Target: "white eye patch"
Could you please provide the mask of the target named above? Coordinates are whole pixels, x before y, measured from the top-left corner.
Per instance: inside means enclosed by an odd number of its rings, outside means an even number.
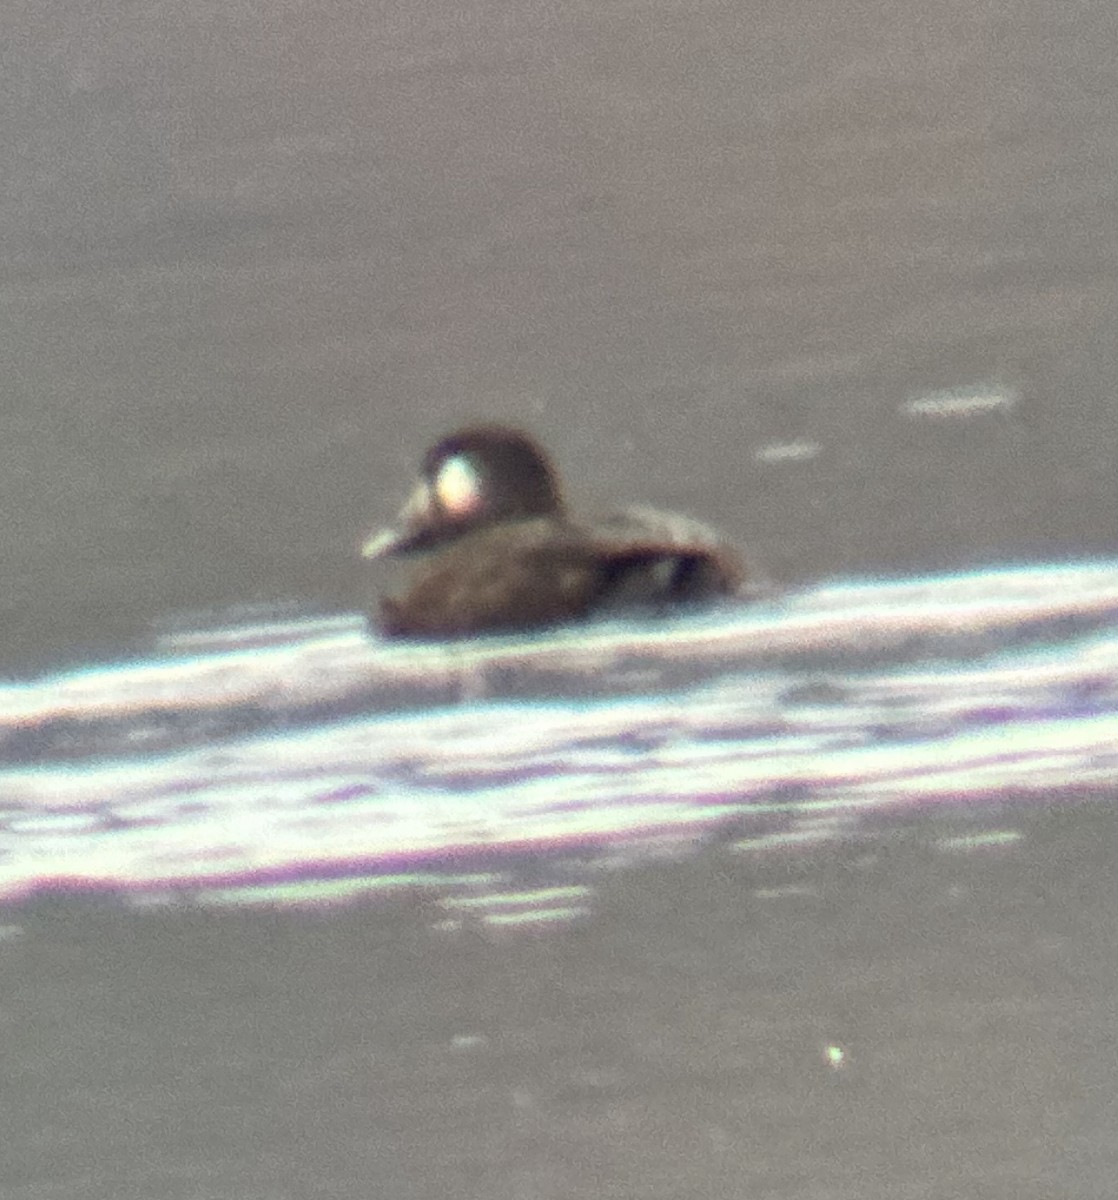
[[[435,486],[436,495],[440,507],[448,515],[455,518],[464,518],[479,509],[481,499],[481,489],[477,470],[470,459],[461,455],[455,455],[444,462],[439,469]]]

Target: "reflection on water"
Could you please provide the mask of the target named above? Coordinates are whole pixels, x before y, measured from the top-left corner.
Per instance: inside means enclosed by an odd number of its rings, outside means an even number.
[[[109,890],[149,904],[186,895],[206,903],[312,903],[423,886],[435,900],[447,926],[570,920],[590,910],[596,870],[717,841],[728,853],[752,854],[868,835],[868,818],[946,803],[984,810],[987,803],[1081,793],[1118,781],[1118,561],[991,571],[906,581],[830,585],[752,607],[717,610],[660,623],[611,622],[533,638],[487,639],[451,646],[381,644],[355,619],[235,620],[221,629],[166,634],[149,657],[0,687],[0,894],[11,899],[52,888]],[[959,849],[1012,841],[1002,805],[997,825],[944,844]]]

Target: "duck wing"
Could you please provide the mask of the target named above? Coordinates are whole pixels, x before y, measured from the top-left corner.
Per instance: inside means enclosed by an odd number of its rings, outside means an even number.
[[[611,603],[680,601],[735,594],[747,580],[747,571],[739,551],[724,536],[706,524],[684,515],[643,506],[634,506],[580,527],[581,536],[605,568],[604,599]]]

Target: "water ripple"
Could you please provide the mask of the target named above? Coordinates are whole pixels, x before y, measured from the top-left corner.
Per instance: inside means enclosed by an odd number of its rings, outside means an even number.
[[[381,643],[355,618],[242,622],[166,637],[147,658],[0,686],[0,896],[10,899],[54,888],[108,890],[142,900],[189,894],[215,903],[313,901],[412,885],[425,877],[459,881],[444,897],[444,922],[463,921],[487,895],[491,922],[515,923],[587,910],[584,881],[501,875],[502,863],[541,865],[578,854],[584,862],[681,849],[725,835],[740,849],[846,835],[868,813],[935,803],[976,804],[1109,787],[1118,779],[1118,563],[1094,562],[824,586],[745,609],[728,608],[660,623],[613,622],[531,638],[483,639],[451,647]]]

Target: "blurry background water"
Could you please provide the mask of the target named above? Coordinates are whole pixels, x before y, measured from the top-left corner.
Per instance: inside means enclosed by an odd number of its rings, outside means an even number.
[[[0,1012],[10,1064],[1,1099],[0,1193],[7,1197],[391,1197],[1112,1195],[1115,1170],[1113,889],[1116,606],[1113,377],[1118,349],[1118,28],[1102,1],[832,5],[435,3],[316,6],[260,0],[131,3],[109,11],[67,1],[0,12],[4,396],[0,409],[0,891]],[[638,500],[706,516],[748,546],[786,592],[750,609],[449,648],[381,645],[361,617],[371,586],[352,553],[364,530],[393,510],[427,441],[474,415],[527,423],[552,448],[576,503]]]

